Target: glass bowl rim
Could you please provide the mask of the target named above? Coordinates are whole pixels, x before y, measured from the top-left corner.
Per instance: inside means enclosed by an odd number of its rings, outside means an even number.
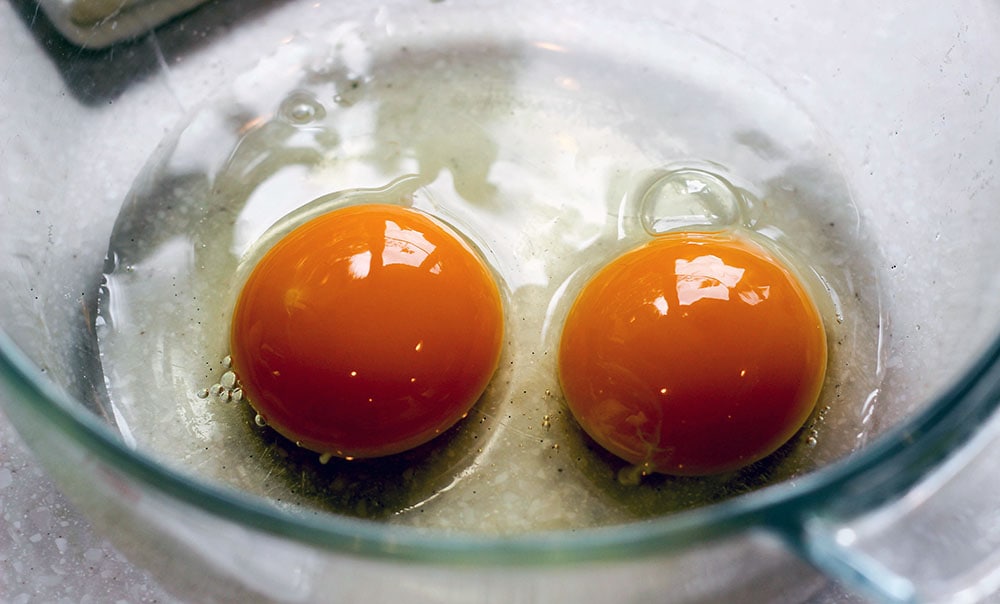
[[[924,409],[844,458],[793,480],[779,483],[714,504],[657,518],[595,528],[498,536],[434,531],[328,514],[311,517],[294,515],[266,504],[262,499],[207,483],[160,465],[151,455],[128,447],[110,428],[53,384],[17,347],[7,334],[0,330],[0,376],[15,394],[5,400],[12,405],[32,405],[64,436],[108,466],[143,486],[211,515],[278,537],[344,554],[386,559],[458,564],[528,564],[611,560],[671,551],[758,527],[794,540],[806,521],[850,492],[850,504],[855,511],[870,509],[905,490],[955,451],[1000,402],[1000,335],[996,338],[953,384],[934,398]]]

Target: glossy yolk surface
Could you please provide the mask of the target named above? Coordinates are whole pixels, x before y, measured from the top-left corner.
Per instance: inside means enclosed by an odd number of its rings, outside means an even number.
[[[813,410],[823,382],[827,358],[826,334],[816,306],[793,274],[770,251],[737,234],[676,233],[662,236],[613,260],[586,285],[569,312],[560,344],[559,374],[569,408],[587,433],[609,452],[651,471],[680,475],[711,474],[735,469],[766,457],[793,436]]]
[[[250,275],[235,305],[230,342],[233,367],[250,403],[275,431],[311,450],[347,458],[384,456],[406,450],[428,441],[464,417],[486,387],[498,363],[503,335],[501,297],[492,275],[476,252],[448,227],[419,211],[390,205],[362,205],[340,209],[311,220],[291,232],[266,253]]]

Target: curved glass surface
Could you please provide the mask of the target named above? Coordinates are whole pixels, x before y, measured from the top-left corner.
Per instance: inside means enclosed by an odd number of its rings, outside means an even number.
[[[839,514],[859,513],[876,506],[907,489],[960,446],[995,409],[1000,401],[1000,338],[995,338],[982,355],[949,388],[920,410],[845,459],[796,479],[794,484],[779,484],[721,503],[657,519],[616,526],[567,532],[556,531],[503,538],[462,534],[437,535],[427,531],[330,515],[302,516],[283,513],[249,496],[200,482],[162,466],[152,457],[129,447],[79,401],[69,399],[6,337],[0,335],[0,375],[13,394],[7,401],[13,418],[44,417],[49,427],[98,458],[147,487],[247,527],[321,547],[371,557],[448,563],[525,565],[621,559],[687,547],[742,530],[765,527],[797,542],[803,522],[836,506]]]
[[[333,516],[306,518],[289,516],[244,496],[199,483],[163,468],[156,461],[125,446],[115,434],[53,388],[5,336],[0,341],[0,368],[6,382],[19,396],[9,404],[34,406],[56,430],[103,460],[146,485],[215,514],[273,534],[361,555],[426,561],[522,565],[617,559],[688,546],[748,528],[771,527],[794,540],[804,520],[828,508],[832,501],[847,501],[853,512],[863,512],[904,491],[954,451],[1000,403],[1000,338],[954,387],[918,415],[849,458],[800,479],[796,485],[777,485],[733,500],[661,519],[601,529],[498,538],[468,535],[433,536],[419,530]]]

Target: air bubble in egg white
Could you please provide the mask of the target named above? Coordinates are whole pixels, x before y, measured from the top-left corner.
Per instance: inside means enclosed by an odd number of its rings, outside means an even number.
[[[297,92],[292,94],[283,101],[279,110],[279,115],[286,121],[295,125],[304,125],[321,120],[326,116],[326,111],[323,105],[311,94],[303,92]]]
[[[746,202],[742,195],[722,177],[700,169],[683,168],[675,170],[657,172],[649,180],[638,196],[640,200],[640,215],[643,227],[651,234],[656,235],[683,229],[698,228],[724,228],[746,224]]]
[[[236,377],[235,373],[231,371],[227,371],[221,376],[220,384],[223,388],[228,389],[232,389],[235,385],[236,381]]]

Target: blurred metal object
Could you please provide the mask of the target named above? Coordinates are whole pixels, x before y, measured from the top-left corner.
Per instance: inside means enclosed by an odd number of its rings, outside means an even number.
[[[38,4],[61,34],[73,43],[86,48],[104,48],[122,40],[135,37],[178,15],[203,3],[207,0],[39,0]]]

